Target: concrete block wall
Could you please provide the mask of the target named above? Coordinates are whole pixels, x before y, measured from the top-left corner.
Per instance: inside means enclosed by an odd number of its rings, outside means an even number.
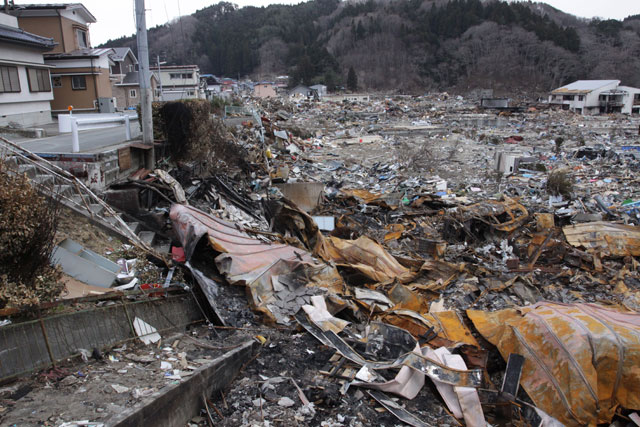
[[[79,349],[85,349],[91,352],[94,348],[103,349],[128,339],[136,337],[130,323],[137,317],[154,327],[159,331],[183,329],[187,325],[205,319],[191,293],[180,293],[166,298],[148,298],[138,301],[110,301],[100,307],[47,317],[0,327],[0,380],[50,366],[53,360],[58,361],[79,354]]]

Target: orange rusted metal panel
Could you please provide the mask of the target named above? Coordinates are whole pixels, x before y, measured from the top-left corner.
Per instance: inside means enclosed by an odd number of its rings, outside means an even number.
[[[640,227],[606,222],[596,222],[577,224],[563,227],[563,232],[569,244],[576,247],[582,247],[591,252],[598,252],[605,256],[640,256]]]
[[[506,361],[512,352],[520,354],[526,358],[520,383],[538,407],[567,426],[590,425],[610,423],[618,405],[635,411],[640,408],[640,314],[592,304],[566,304],[542,302],[529,307],[503,310],[491,313],[481,311],[469,310],[467,314],[483,337],[496,346]]]

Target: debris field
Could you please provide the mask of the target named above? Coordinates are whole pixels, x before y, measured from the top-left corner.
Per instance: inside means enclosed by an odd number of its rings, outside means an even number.
[[[118,240],[92,244],[91,251],[121,267],[103,295],[138,290],[160,294],[172,285],[194,295],[206,320],[183,331],[159,334],[155,342],[116,344],[36,374],[0,388],[0,425],[109,425],[109,417],[171,383],[185,380],[196,366],[247,339],[257,341],[257,351],[226,389],[207,397],[187,424],[228,426],[505,425],[640,425],[640,228],[640,118],[621,115],[584,116],[531,103],[510,111],[480,110],[472,100],[443,93],[421,96],[372,97],[370,101],[337,102],[244,99],[244,107],[216,127],[214,142],[194,144],[195,155],[165,161],[112,184],[103,197],[113,208],[170,241],[170,250],[162,254],[134,241],[124,245]],[[36,409],[53,389],[57,393],[50,409],[74,402],[64,414]],[[199,126],[198,110],[194,109],[193,126]],[[135,194],[135,204],[121,195]],[[79,235],[60,232],[61,239]]]

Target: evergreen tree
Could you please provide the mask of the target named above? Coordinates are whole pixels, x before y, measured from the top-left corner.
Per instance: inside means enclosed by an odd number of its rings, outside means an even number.
[[[353,67],[350,67],[347,78],[347,86],[348,90],[352,91],[356,91],[357,89],[358,84],[357,80],[357,76]]]

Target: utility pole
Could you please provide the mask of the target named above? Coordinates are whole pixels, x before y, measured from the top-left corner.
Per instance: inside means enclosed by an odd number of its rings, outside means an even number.
[[[146,157],[146,168],[153,170],[155,167],[155,156],[153,144],[152,99],[152,94],[150,84],[149,53],[148,49],[147,34],[145,11],[145,0],[135,0],[135,7],[139,69],[139,81],[141,97],[141,106],[143,143],[151,146]]]

